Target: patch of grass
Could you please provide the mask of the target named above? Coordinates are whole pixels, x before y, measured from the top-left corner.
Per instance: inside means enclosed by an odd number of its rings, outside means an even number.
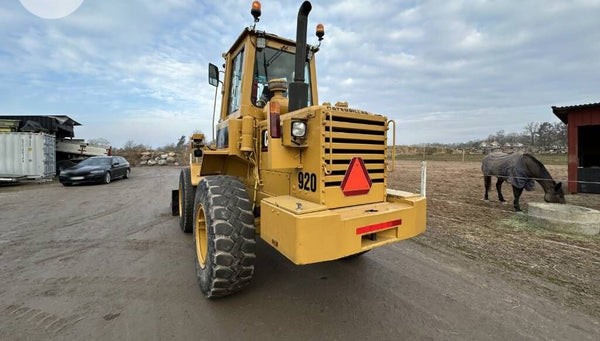
[[[510,227],[516,230],[533,230],[534,226],[527,220],[524,214],[515,214],[505,219],[499,220],[499,224],[501,225]]]

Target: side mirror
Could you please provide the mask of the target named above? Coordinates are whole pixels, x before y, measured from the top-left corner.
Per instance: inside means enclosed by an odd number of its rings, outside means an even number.
[[[219,82],[219,71],[217,66],[211,63],[209,63],[208,78],[210,86],[211,85],[217,87]]]

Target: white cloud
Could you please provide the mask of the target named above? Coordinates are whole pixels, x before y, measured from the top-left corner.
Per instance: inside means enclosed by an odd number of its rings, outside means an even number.
[[[348,101],[350,106],[388,115],[402,122],[398,140],[402,143],[450,141],[482,137],[501,129],[508,131],[519,130],[527,121],[553,121],[550,106],[596,102],[600,76],[600,32],[597,28],[598,1],[548,1],[542,6],[535,2],[512,3],[497,1],[423,1],[416,4],[400,2],[344,0],[314,4],[309,19],[309,42],[315,43],[314,26],[323,22],[326,32],[321,51],[316,55],[320,101]],[[78,134],[105,138],[122,143],[128,140],[154,145],[169,142],[196,129],[209,133],[214,91],[206,82],[207,62],[222,65],[221,53],[226,51],[244,27],[252,24],[249,2],[241,0],[210,1],[174,0],[153,2],[105,0],[84,2],[76,12],[64,19],[48,21],[30,15],[15,0],[0,3],[0,29],[7,33],[0,37],[0,113],[40,114],[67,113],[86,125],[77,129]],[[263,14],[257,28],[294,39],[298,1],[263,2]]]

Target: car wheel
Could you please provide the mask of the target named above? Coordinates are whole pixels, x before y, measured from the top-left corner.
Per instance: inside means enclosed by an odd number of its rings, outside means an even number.
[[[203,178],[196,189],[193,232],[195,241],[195,261],[197,280],[202,291],[207,298],[226,296],[238,291],[248,285],[254,273],[255,253],[255,229],[251,203],[245,187],[237,178],[229,176],[208,176]]]
[[[130,175],[130,169],[128,168],[125,173],[123,177],[125,178],[123,179],[128,179]]]
[[[111,182],[111,176],[110,172],[106,172],[103,179],[103,183],[108,184]]]

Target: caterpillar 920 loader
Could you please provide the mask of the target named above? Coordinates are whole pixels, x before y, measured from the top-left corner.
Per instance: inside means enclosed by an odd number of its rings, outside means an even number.
[[[415,236],[425,230],[426,199],[420,195],[387,189],[389,171],[393,170],[394,151],[391,162],[387,160],[387,131],[392,128],[395,137],[395,124],[383,116],[349,108],[346,103],[318,105],[315,57],[324,33],[322,24],[317,26],[318,46],[306,45],[307,18],[312,6],[307,0],[299,7],[296,42],[255,29],[260,15],[260,2],[254,1],[251,7],[255,25],[244,30],[232,46],[223,56],[225,60],[221,110],[214,144],[207,146],[203,134],[194,134],[191,138],[190,166],[181,171],[178,189],[172,192],[172,213],[179,216],[180,229],[194,234],[196,272],[200,288],[207,297],[217,297],[231,294],[245,287],[253,276],[257,235],[295,264],[309,264],[359,255],[372,249]],[[209,64],[209,83],[218,89],[219,71],[215,65]]]

